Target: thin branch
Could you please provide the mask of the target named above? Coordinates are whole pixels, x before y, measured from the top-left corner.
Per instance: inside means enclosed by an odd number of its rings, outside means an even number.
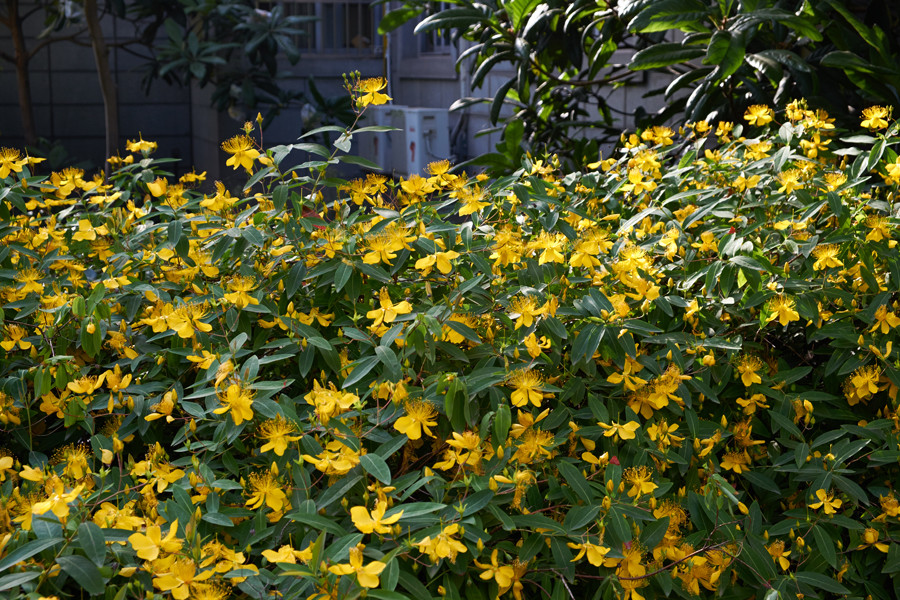
[[[71,41],[75,43],[79,43],[75,38],[86,32],[86,28],[66,36],[45,38],[36,44],[28,54],[28,58],[29,60],[34,57],[36,53],[45,47],[53,43],[63,41]]]

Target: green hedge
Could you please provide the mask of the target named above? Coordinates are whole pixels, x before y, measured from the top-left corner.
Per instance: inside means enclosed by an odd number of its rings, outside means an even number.
[[[800,597],[896,598],[900,555],[897,334],[900,261],[895,236],[900,165],[886,108],[867,113],[862,135],[833,130],[827,116],[797,102],[778,112],[754,106],[745,125],[696,123],[624,136],[620,150],[585,173],[559,173],[552,158],[529,160],[517,174],[492,181],[451,172],[445,162],[399,183],[377,174],[346,183],[328,177],[335,162],[364,163],[350,154],[356,136],[373,134],[355,126],[329,148],[302,140],[290,147],[257,148],[251,130],[225,143],[232,167],[249,172],[245,189],[198,194],[196,172],[176,180],[148,142],[137,140],[107,180],[72,169],[44,176],[37,162],[3,149],[0,272],[4,329],[0,362],[0,589],[5,597],[206,598],[512,598]],[[376,81],[357,85],[357,109],[384,101]]]

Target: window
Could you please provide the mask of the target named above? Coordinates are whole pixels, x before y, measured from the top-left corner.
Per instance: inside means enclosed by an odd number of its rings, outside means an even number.
[[[377,27],[383,13],[383,6],[372,6],[369,2],[330,0],[319,1],[303,0],[284,0],[282,4],[285,14],[299,16],[317,16],[318,20],[303,24],[305,35],[298,37],[297,44],[301,52],[310,53],[363,55],[380,54],[382,50],[382,41],[377,32]]]

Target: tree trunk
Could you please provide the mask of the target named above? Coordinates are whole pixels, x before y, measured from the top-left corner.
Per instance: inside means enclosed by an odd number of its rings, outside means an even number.
[[[30,57],[25,44],[25,38],[19,11],[19,0],[6,0],[8,21],[4,21],[10,31],[14,49],[14,61],[16,73],[21,122],[23,129],[25,145],[33,146],[37,144],[37,138],[32,100],[30,87],[29,66]]]
[[[98,76],[101,93],[103,98],[106,133],[106,156],[114,156],[118,150],[118,103],[116,86],[110,70],[108,57],[109,51],[101,28],[97,0],[84,0],[84,7],[85,18],[91,40]]]

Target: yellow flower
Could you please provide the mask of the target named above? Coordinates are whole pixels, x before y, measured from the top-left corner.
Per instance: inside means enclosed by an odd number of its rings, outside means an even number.
[[[428,555],[432,563],[435,564],[444,558],[449,558],[452,563],[455,563],[456,558],[459,553],[465,553],[467,550],[466,546],[453,537],[459,532],[459,526],[456,522],[444,527],[439,534],[433,537],[427,536],[419,542],[415,543],[421,552]]]
[[[759,409],[769,408],[769,406],[766,402],[766,398],[763,394],[759,393],[753,395],[746,399],[738,397],[736,401],[743,409],[743,413],[747,415],[755,414],[756,410]]]
[[[195,363],[199,369],[209,369],[218,357],[214,354],[211,353],[206,350],[202,350],[200,355],[189,355],[186,357],[188,361]]]
[[[151,182],[147,183],[147,187],[151,194],[155,197],[161,197],[165,195],[168,187],[168,182],[165,178],[159,177]]]
[[[366,588],[375,588],[379,587],[380,583],[378,575],[386,568],[386,563],[378,561],[372,561],[367,565],[363,565],[363,557],[362,550],[364,546],[360,544],[349,550],[349,563],[337,564],[329,567],[329,572],[339,575],[343,575],[356,574],[359,585]]]
[[[400,315],[412,313],[412,307],[408,301],[404,301],[394,304],[390,298],[386,288],[382,288],[379,297],[380,307],[367,312],[367,318],[375,320],[375,323],[371,326],[376,328],[384,324],[391,323]]]
[[[869,332],[875,332],[880,330],[882,334],[887,334],[892,329],[897,328],[900,323],[900,319],[893,311],[888,312],[886,305],[881,305],[876,311],[874,317],[875,321]]]
[[[109,233],[108,229],[102,225],[94,227],[90,220],[86,219],[80,219],[78,222],[78,231],[73,234],[72,241],[92,241],[96,240],[98,235],[108,235]]]
[[[836,258],[840,250],[840,246],[836,244],[825,244],[827,245],[818,246],[811,252],[817,259],[813,266],[815,271],[823,270],[827,268],[843,266],[843,262]]]
[[[500,588],[506,588],[510,586],[513,580],[515,573],[513,567],[507,565],[501,566],[498,563],[498,549],[493,549],[491,556],[491,565],[483,564],[477,561],[473,561],[475,565],[484,571],[478,575],[482,580],[487,581],[493,578]]]
[[[178,552],[181,548],[184,540],[180,539],[176,537],[178,525],[177,519],[171,523],[168,533],[163,539],[160,526],[156,525],[148,526],[145,533],[135,533],[128,537],[128,541],[131,546],[136,552],[139,558],[150,561],[154,560],[159,556],[161,552],[169,554]]]
[[[233,166],[234,170],[243,167],[248,173],[252,171],[253,162],[260,156],[260,152],[254,147],[253,141],[246,135],[237,135],[222,143],[222,149],[226,152],[232,155],[226,162],[226,166]]]
[[[779,295],[768,303],[768,310],[769,314],[766,321],[767,323],[777,319],[782,326],[786,326],[791,322],[800,320],[799,314],[795,308],[796,304],[794,299],[792,298]]]
[[[539,340],[533,331],[522,341],[526,347],[528,353],[532,358],[536,358],[542,354],[542,350],[550,348],[551,342],[544,336],[540,336]]]
[[[792,193],[794,190],[804,188],[803,184],[800,180],[801,173],[799,169],[789,169],[780,173],[777,178],[778,182],[782,185],[776,190],[780,193],[782,192],[788,194]]]
[[[84,487],[83,483],[67,493],[63,482],[58,477],[54,476],[52,480],[52,490],[46,500],[32,504],[31,513],[34,515],[42,515],[47,512],[51,512],[63,522],[69,514],[69,503],[74,502],[79,496]]]
[[[133,141],[128,139],[126,146],[127,151],[136,153],[139,152],[145,155],[156,150],[159,145],[155,142],[144,141],[141,134],[139,134],[139,140]]]
[[[427,276],[435,265],[442,274],[449,274],[452,269],[451,260],[458,258],[461,255],[453,250],[445,252],[436,252],[435,254],[427,256],[416,261],[415,265],[415,269],[423,271],[423,276]]]
[[[254,281],[250,277],[238,276],[232,279],[228,284],[229,293],[224,294],[225,300],[234,304],[237,308],[242,309],[249,305],[258,305],[259,301],[248,293],[256,287]]]
[[[645,466],[631,467],[625,470],[622,479],[633,486],[628,490],[628,496],[636,498],[644,494],[651,494],[658,486],[650,481],[653,473]]]
[[[541,390],[543,379],[539,373],[531,369],[517,369],[510,374],[507,381],[509,386],[515,388],[511,396],[511,402],[514,406],[519,407],[526,406],[530,401],[536,408],[540,406],[545,395]]]
[[[12,323],[5,328],[5,337],[4,341],[0,342],[0,346],[6,351],[9,352],[13,351],[16,346],[23,350],[27,350],[32,347],[32,343],[25,340],[27,333],[23,328]]]
[[[739,474],[750,469],[749,468],[750,458],[746,451],[741,452],[732,452],[726,453],[720,465],[723,469],[732,470],[736,473]]]
[[[411,440],[417,440],[421,438],[423,432],[430,437],[435,437],[429,428],[437,426],[437,414],[432,404],[426,401],[412,401],[404,404],[405,415],[397,419],[394,424],[394,428],[401,433],[406,435]]]
[[[253,393],[235,382],[229,385],[224,394],[219,394],[219,399],[223,406],[214,410],[214,414],[223,414],[230,411],[233,420],[235,425],[240,425],[245,420],[253,420],[253,414],[252,406],[253,400]]]
[[[874,365],[858,367],[844,383],[844,393],[850,405],[853,406],[861,401],[866,401],[881,389],[879,385],[881,374],[880,369]]]
[[[862,114],[864,118],[861,123],[862,127],[873,131],[886,128],[888,125],[887,119],[891,117],[891,110],[889,107],[877,106],[872,106],[862,110]]]
[[[838,499],[834,499],[834,494],[828,492],[824,489],[820,489],[815,492],[815,494],[819,501],[808,505],[812,509],[823,508],[825,514],[835,514],[842,504],[842,500]]]
[[[0,179],[4,179],[9,176],[10,172],[21,172],[23,167],[28,163],[28,159],[20,159],[20,152],[17,150],[4,147],[0,149]]]
[[[326,425],[332,417],[345,411],[359,401],[359,397],[349,392],[342,392],[337,389],[333,383],[329,383],[329,387],[323,387],[316,381],[314,381],[314,390],[307,394],[304,398],[308,404],[315,407],[315,413],[317,418],[322,425]]]
[[[154,586],[161,591],[169,591],[176,600],[185,600],[189,597],[193,586],[213,576],[213,571],[207,569],[197,574],[197,565],[192,558],[177,558],[167,567],[163,567],[164,571],[157,577],[153,579]]]
[[[856,547],[856,550],[861,550],[870,547],[874,547],[882,553],[887,553],[889,550],[889,544],[878,541],[880,536],[879,532],[875,529],[870,527],[865,529],[861,537],[861,544]]]
[[[656,441],[659,449],[664,451],[671,446],[679,447],[684,438],[680,436],[675,435],[675,431],[679,428],[679,424],[669,424],[666,419],[661,419],[659,422],[647,427],[647,433],[651,440]]]
[[[393,99],[380,91],[387,87],[387,81],[382,78],[367,78],[357,82],[355,91],[361,95],[357,99],[357,106],[363,108],[369,105],[382,105]]]
[[[633,168],[628,170],[628,183],[622,186],[622,190],[625,192],[632,192],[636,195],[646,192],[656,190],[657,184],[652,178],[644,180],[644,175],[640,169],[636,168]]]
[[[164,394],[161,401],[151,406],[151,413],[144,417],[146,421],[153,421],[164,417],[169,424],[175,419],[171,415],[172,411],[174,410],[177,399],[177,394],[173,389]]]
[[[282,545],[278,551],[270,550],[266,550],[262,551],[262,555],[271,563],[284,563],[295,564],[299,560],[304,563],[312,559],[312,543],[305,549],[300,551],[296,550],[290,545]]]
[[[786,557],[790,555],[790,551],[784,552],[784,541],[778,540],[767,546],[767,550],[774,562],[780,566],[785,571],[789,568],[790,562]]]
[[[277,513],[290,508],[290,503],[285,493],[281,488],[281,484],[276,478],[272,471],[268,470],[263,473],[254,472],[249,475],[249,483],[251,490],[250,496],[246,503],[247,507],[254,510],[260,508],[265,505]]]
[[[763,126],[774,120],[774,113],[767,105],[751,105],[745,113],[744,118],[751,125]]]
[[[462,204],[458,212],[458,216],[466,216],[477,212],[486,207],[491,205],[490,200],[485,200],[485,194],[481,187],[477,185],[471,188],[464,188],[457,193],[457,198]]]
[[[617,421],[610,424],[599,422],[598,425],[605,430],[604,437],[615,437],[616,439],[627,440],[635,439],[635,433],[640,427],[640,423],[636,421],[631,421],[621,426]]]
[[[737,369],[743,384],[748,387],[755,383],[762,383],[762,380],[757,371],[763,367],[763,363],[758,357],[751,355],[744,355],[737,361]]]
[[[297,431],[297,427],[295,423],[287,420],[279,414],[275,419],[269,419],[260,424],[257,434],[257,437],[268,441],[260,448],[260,452],[274,451],[277,456],[283,456],[287,448],[289,443],[297,441],[302,437],[298,435],[290,435]]]
[[[709,231],[705,231],[700,234],[701,241],[698,243],[692,243],[691,246],[698,249],[698,252],[712,252],[710,253],[718,252],[717,242],[714,233]]]
[[[611,549],[602,545],[586,542],[581,544],[567,543],[570,548],[579,550],[579,552],[571,562],[577,562],[583,557],[587,557],[588,561],[591,565],[599,567],[603,565],[607,555]]]
[[[535,299],[531,296],[518,296],[510,301],[508,308],[510,316],[517,316],[514,329],[518,329],[521,327],[531,327],[536,317],[547,313],[547,304],[538,307]]]
[[[358,530],[365,534],[377,533],[382,534],[390,533],[393,529],[389,526],[397,522],[402,516],[403,512],[402,510],[388,518],[384,518],[387,507],[387,501],[378,500],[371,513],[363,506],[355,506],[350,509],[352,521]]]

